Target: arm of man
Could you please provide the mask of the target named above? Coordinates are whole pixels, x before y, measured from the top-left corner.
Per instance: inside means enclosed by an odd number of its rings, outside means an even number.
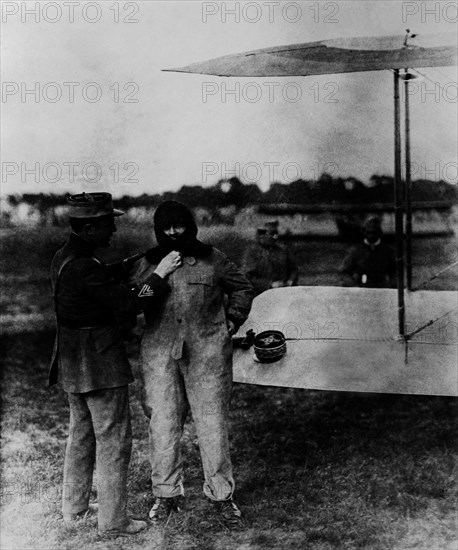
[[[129,274],[135,263],[145,255],[144,251],[136,254],[119,261],[106,265],[110,276],[120,281],[124,281],[128,278]]]
[[[261,293],[271,288],[272,282],[271,278],[267,275],[269,272],[269,266],[267,265],[265,260],[259,253],[258,247],[249,247],[244,255],[243,272],[252,284],[256,295]]]
[[[341,276],[341,282],[342,286],[347,287],[357,286],[357,281],[354,275],[356,267],[355,260],[355,249],[353,246],[347,254],[344,259],[338,270]]]
[[[233,333],[235,333],[248,317],[253,299],[255,294],[253,286],[246,276],[240,271],[238,267],[227,258],[222,252],[215,250],[217,257],[217,271],[219,275],[224,293],[228,296],[228,301],[226,311],[226,316],[229,322],[233,323]]]
[[[172,251],[160,260],[158,264],[151,264],[149,260],[143,254],[124,266],[127,272],[125,278],[128,284],[139,289],[137,296],[139,300],[139,313],[154,306],[154,302],[162,297],[170,291],[170,287],[167,281],[169,275],[182,265],[182,257],[180,253],[176,251]]]
[[[80,283],[84,288],[87,294],[93,298],[96,302],[112,312],[116,322],[123,328],[132,328],[136,322],[136,316],[145,301],[156,299],[168,291],[168,284],[160,277],[154,273],[149,276],[138,286],[123,284],[110,275],[110,268],[91,258],[86,260],[80,271]]]
[[[288,277],[286,283],[287,286],[293,286],[297,285],[298,280],[299,276],[299,271],[296,258],[293,252],[287,249],[287,257]]]

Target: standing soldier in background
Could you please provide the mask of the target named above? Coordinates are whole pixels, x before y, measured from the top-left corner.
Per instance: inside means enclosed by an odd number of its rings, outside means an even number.
[[[247,249],[244,260],[244,272],[253,285],[257,295],[269,289],[288,286],[293,286],[297,284],[298,276],[298,269],[295,258],[289,249],[284,244],[279,242],[278,237],[278,221],[265,223],[265,228],[257,228],[257,242]]]
[[[393,248],[382,241],[382,234],[381,222],[378,217],[372,216],[366,220],[362,227],[363,238],[363,242],[351,248],[339,268],[342,286],[357,286],[371,288],[396,288],[396,271],[395,252]]]
[[[140,291],[121,283],[135,257],[109,266],[99,261],[94,255],[97,247],[108,247],[112,236],[116,230],[115,217],[124,214],[113,208],[110,193],[82,193],[68,198],[72,232],[68,240],[56,253],[52,262],[51,271],[57,321],[57,334],[50,371],[50,385],[55,384],[58,378],[68,397],[70,412],[69,433],[65,457],[62,504],[64,522],[69,523],[98,512],[98,530],[101,535],[122,536],[135,534],[146,528],[146,522],[130,519],[127,515],[127,473],[131,452],[131,431],[128,386],[133,380],[122,338],[123,331],[129,331],[135,324],[139,302],[149,301],[166,292],[168,285],[163,279],[178,266],[178,254],[170,254],[144,282]],[[97,483],[98,505],[89,503],[95,461],[97,465]]]

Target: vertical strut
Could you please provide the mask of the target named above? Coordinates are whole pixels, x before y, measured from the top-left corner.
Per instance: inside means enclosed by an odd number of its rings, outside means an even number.
[[[398,299],[398,314],[399,336],[405,336],[405,315],[404,292],[404,256],[403,203],[404,195],[401,174],[401,147],[400,124],[400,107],[399,84],[399,71],[397,68],[394,72],[394,168],[395,178],[394,178],[395,212],[396,252],[397,287]]]
[[[409,95],[409,81],[411,76],[408,72],[408,69],[405,69],[405,78],[404,82],[405,86],[405,162],[406,169],[405,180],[405,201],[406,215],[405,238],[405,242],[406,248],[405,252],[406,256],[406,281],[408,290],[412,290],[412,204],[411,195],[412,191],[411,178],[410,138],[410,118]]]

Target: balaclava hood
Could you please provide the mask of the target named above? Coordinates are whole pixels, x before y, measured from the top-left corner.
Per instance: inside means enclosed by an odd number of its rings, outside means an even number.
[[[197,227],[191,212],[185,205],[177,201],[169,200],[160,204],[156,210],[153,218],[154,224],[154,228],[158,247],[149,250],[146,255],[147,260],[152,263],[156,263],[173,250],[177,250],[185,256],[192,256],[199,257],[204,256],[210,253],[212,248],[210,245],[206,245],[197,240]],[[163,231],[173,225],[181,225],[186,227],[185,232],[178,238],[174,240],[167,236]]]
[[[154,215],[154,226],[157,243],[161,247],[168,247],[170,251],[175,250],[177,246],[184,246],[191,241],[196,239],[197,233],[197,228],[191,212],[184,204],[171,200],[163,202],[159,205]],[[175,241],[169,238],[163,231],[167,229],[173,225],[181,225],[187,227],[184,233],[180,238]]]

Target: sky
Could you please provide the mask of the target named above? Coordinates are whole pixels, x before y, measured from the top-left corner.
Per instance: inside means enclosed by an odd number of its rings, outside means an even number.
[[[406,28],[420,34],[455,32],[457,19],[456,2],[391,1],[240,2],[154,1],[119,2],[104,0],[97,2],[2,2],[2,100],[1,104],[2,170],[1,194],[51,192],[110,191],[115,197],[176,190],[185,185],[211,186],[219,180],[235,176],[266,189],[272,181],[287,183],[299,178],[314,179],[324,172],[343,177],[354,176],[368,183],[371,175],[393,175],[393,75],[387,71],[311,77],[230,79],[161,71],[220,56],[273,46],[353,36],[403,35]],[[410,97],[411,109],[412,177],[457,182],[457,67],[418,69],[423,75],[414,82]]]

